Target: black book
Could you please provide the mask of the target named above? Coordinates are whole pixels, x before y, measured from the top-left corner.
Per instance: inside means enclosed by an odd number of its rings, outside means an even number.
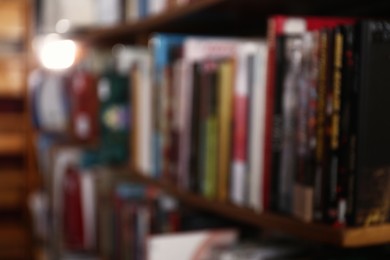
[[[349,200],[353,198],[347,194],[354,189],[349,189],[349,179],[351,175],[350,163],[350,156],[354,153],[350,153],[350,136],[356,136],[356,131],[352,132],[351,126],[356,115],[352,116],[352,113],[357,110],[351,106],[357,102],[353,102],[356,98],[354,95],[355,68],[354,55],[354,26],[350,25],[340,27],[343,40],[342,60],[340,98],[340,111],[338,153],[338,157],[337,190],[337,207],[338,217],[337,222],[343,225],[346,223],[347,211],[352,212],[352,204]]]
[[[276,57],[275,80],[275,98],[273,111],[272,142],[271,173],[271,185],[270,208],[273,210],[279,210],[278,204],[279,200],[279,176],[281,160],[282,140],[282,107],[283,81],[285,73],[285,66],[286,68],[285,59],[285,36],[278,36],[276,40]]]
[[[390,89],[388,84],[390,81],[390,23],[383,21],[365,21],[357,25],[356,36],[357,46],[356,57],[356,61],[358,65],[356,90],[358,94],[357,104],[358,106],[356,150],[356,174],[355,179],[353,220],[353,224],[358,225],[370,225],[383,223],[389,221],[390,211],[390,157],[388,152],[390,145],[390,121],[386,116],[390,108]]]
[[[198,160],[199,129],[200,107],[200,92],[201,70],[201,64],[197,63],[193,65],[193,90],[192,101],[191,128],[191,135],[190,166],[189,187],[192,192],[200,192],[200,185],[198,176],[199,168]]]

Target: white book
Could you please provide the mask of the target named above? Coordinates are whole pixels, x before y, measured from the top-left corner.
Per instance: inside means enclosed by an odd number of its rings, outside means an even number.
[[[45,74],[42,83],[41,87],[39,89],[37,100],[37,112],[40,126],[46,131],[59,133],[67,131],[68,121],[68,116],[65,105],[64,94],[63,78],[58,74]]]
[[[126,21],[136,21],[140,19],[139,9],[139,5],[138,0],[126,0]]]
[[[148,2],[147,7],[148,5],[148,14],[146,15],[155,15],[160,13],[164,11],[167,7],[167,0],[147,0]]]
[[[148,251],[147,259],[152,260],[157,260],[178,259],[182,260],[201,259],[213,259],[213,251],[219,248],[232,246],[238,241],[238,232],[233,230],[221,230],[217,231],[213,230],[206,230],[208,231],[193,232],[165,235],[156,235],[150,236],[147,242],[147,253]]]
[[[96,2],[95,0],[96,7],[97,23],[100,25],[113,25],[117,24],[122,21],[120,20],[122,19],[121,14],[122,10],[121,1],[119,0],[97,0]]]
[[[81,200],[83,221],[84,233],[84,243],[85,249],[92,250],[96,249],[97,226],[97,222],[96,218],[97,216],[95,195],[94,172],[89,171],[85,170],[81,172],[80,180],[81,178]]]
[[[92,0],[85,0],[81,1],[77,0],[59,0],[58,3],[58,14],[57,21],[64,19],[69,21],[72,28],[92,26],[92,25],[96,24],[97,17],[95,12],[96,2]]]
[[[267,52],[267,46],[264,40],[253,45],[251,48],[254,52],[253,82],[250,100],[249,134],[249,170],[248,168],[249,176],[249,206],[258,211],[263,211],[263,178],[264,144],[266,97],[266,74]]]

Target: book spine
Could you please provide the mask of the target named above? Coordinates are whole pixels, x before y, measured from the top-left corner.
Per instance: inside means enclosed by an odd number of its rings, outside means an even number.
[[[198,157],[201,155],[198,153],[199,139],[199,126],[200,124],[199,119],[200,115],[199,111],[200,101],[200,81],[201,73],[200,68],[201,70],[200,64],[194,64],[193,68],[193,89],[192,102],[191,131],[191,135],[190,158],[190,168],[189,187],[192,192],[200,192],[200,187],[199,178],[198,176],[199,172]]]
[[[219,86],[218,93],[219,97],[218,104],[218,153],[218,198],[220,201],[227,202],[228,198],[230,165],[231,153],[231,139],[232,117],[232,100],[234,76],[234,64],[233,60],[228,60],[221,63],[219,70]]]
[[[266,210],[270,208],[270,196],[271,186],[270,179],[271,181],[272,163],[271,164],[272,156],[272,136],[274,97],[275,92],[274,87],[276,59],[276,35],[277,25],[275,19],[270,18],[268,21],[268,32],[267,41],[268,49],[267,72],[266,95],[266,108],[265,121],[264,144],[264,176],[263,180],[264,182],[263,197],[263,201],[264,209]]]
[[[337,181],[339,173],[339,164],[340,158],[339,154],[340,140],[340,121],[341,101],[342,103],[341,95],[343,63],[343,34],[340,27],[335,28],[334,43],[333,75],[332,105],[331,125],[330,130],[331,130],[330,141],[330,165],[329,178],[330,178],[328,190],[328,202],[327,217],[330,223],[334,223],[338,220],[338,206]]]
[[[348,161],[349,153],[350,130],[351,124],[352,100],[353,95],[354,69],[354,50],[353,46],[354,42],[354,26],[344,26],[342,31],[343,35],[343,54],[342,75],[341,98],[340,123],[339,146],[339,169],[337,181],[338,201],[338,225],[345,225],[347,221],[347,208],[353,205],[348,200],[348,196],[349,160]]]
[[[249,145],[249,186],[249,205],[255,210],[259,212],[263,211],[263,166],[264,132],[265,126],[264,122],[265,106],[265,86],[266,80],[265,76],[266,70],[266,57],[267,48],[265,42],[260,42],[255,55],[248,60],[250,70],[249,77],[251,82],[250,101],[250,121],[249,134],[250,138]]]
[[[348,168],[347,209],[347,224],[352,226],[356,225],[356,194],[357,172],[356,166],[357,140],[358,118],[359,114],[358,110],[359,86],[358,81],[361,72],[359,66],[361,58],[359,54],[359,45],[361,37],[359,32],[358,25],[352,32],[353,42],[353,52],[351,54],[353,61],[352,67],[353,73],[353,78],[351,94],[350,126],[349,130],[348,151],[348,156],[347,160]]]
[[[282,107],[283,85],[283,81],[285,73],[285,47],[285,36],[279,36],[276,40],[276,50],[275,57],[276,61],[275,76],[275,82],[273,114],[272,137],[272,145],[271,152],[272,150],[271,167],[271,189],[270,200],[269,205],[272,210],[279,210],[279,190],[280,188],[279,177],[281,161],[282,139],[283,120],[282,117]]]
[[[292,213],[293,207],[293,196],[294,178],[296,177],[297,171],[297,140],[296,136],[297,130],[298,98],[299,84],[301,72],[301,56],[302,40],[300,36],[287,36],[285,43],[285,54],[284,61],[286,65],[286,69],[283,81],[282,108],[282,119],[283,123],[282,132],[282,139],[281,162],[279,177],[280,189],[278,205],[279,209],[280,210],[286,213]]]
[[[206,129],[205,170],[204,188],[205,196],[209,198],[215,198],[217,185],[217,142],[218,136],[217,129],[218,131],[217,120],[217,71],[219,64],[215,62],[210,62],[206,64],[207,68],[206,68],[208,76],[208,86],[207,86],[209,94],[206,101],[208,109],[206,119]]]
[[[207,118],[209,109],[208,104],[210,93],[210,78],[205,68],[205,62],[200,62],[200,73],[199,97],[198,132],[198,142],[197,146],[198,160],[197,162],[198,166],[198,171],[197,176],[199,185],[199,192],[203,195],[205,195],[206,170],[207,160],[207,124]]]
[[[239,55],[236,71],[236,75],[233,101],[234,99],[233,124],[233,135],[232,146],[233,144],[232,157],[231,182],[231,201],[239,205],[244,205],[246,201],[247,183],[248,176],[247,175],[247,138],[248,122],[247,118],[248,112],[248,88],[246,71],[247,73],[246,55]]]
[[[319,51],[319,64],[318,87],[317,95],[318,99],[317,108],[317,114],[316,119],[317,123],[316,128],[316,167],[314,189],[314,218],[317,220],[323,220],[323,209],[324,205],[323,200],[323,193],[324,157],[325,126],[326,108],[327,69],[328,47],[328,35],[326,30],[321,30],[319,38],[320,42],[319,43],[320,48]]]
[[[312,33],[308,32],[302,35],[302,65],[300,79],[298,86],[298,92],[297,135],[297,169],[294,186],[293,206],[293,210],[296,216],[305,221],[312,221],[313,217],[313,187],[311,179],[313,174],[309,156],[310,146],[309,140],[311,127],[309,123],[312,110],[311,105],[313,77],[315,74],[315,64],[312,59],[314,44],[314,38]]]
[[[332,198],[331,198],[337,177],[337,168],[333,170],[334,165],[332,165],[331,156],[332,124],[333,106],[333,99],[334,65],[334,54],[335,56],[334,47],[335,42],[334,39],[335,32],[333,28],[326,30],[327,36],[327,44],[326,79],[326,92],[325,111],[324,134],[322,167],[323,167],[322,183],[323,187],[322,191],[323,209],[322,215],[325,222],[330,223],[334,222],[337,215],[337,213],[333,207],[332,209]]]

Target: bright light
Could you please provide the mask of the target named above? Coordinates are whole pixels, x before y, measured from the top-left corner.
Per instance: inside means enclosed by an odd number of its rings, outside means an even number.
[[[76,55],[76,44],[71,40],[56,39],[49,36],[44,42],[42,47],[39,53],[39,57],[43,66],[48,69],[55,70],[61,70],[66,69],[72,66],[75,61]]]

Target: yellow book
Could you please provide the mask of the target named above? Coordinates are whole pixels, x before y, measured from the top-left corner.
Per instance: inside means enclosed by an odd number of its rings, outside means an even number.
[[[221,201],[227,201],[229,190],[229,178],[231,155],[231,138],[232,116],[232,104],[233,106],[232,98],[234,78],[234,60],[228,60],[221,63],[218,73],[218,108],[217,112],[218,130],[219,133],[218,138],[218,175],[218,185],[217,189],[218,193],[218,199]]]

